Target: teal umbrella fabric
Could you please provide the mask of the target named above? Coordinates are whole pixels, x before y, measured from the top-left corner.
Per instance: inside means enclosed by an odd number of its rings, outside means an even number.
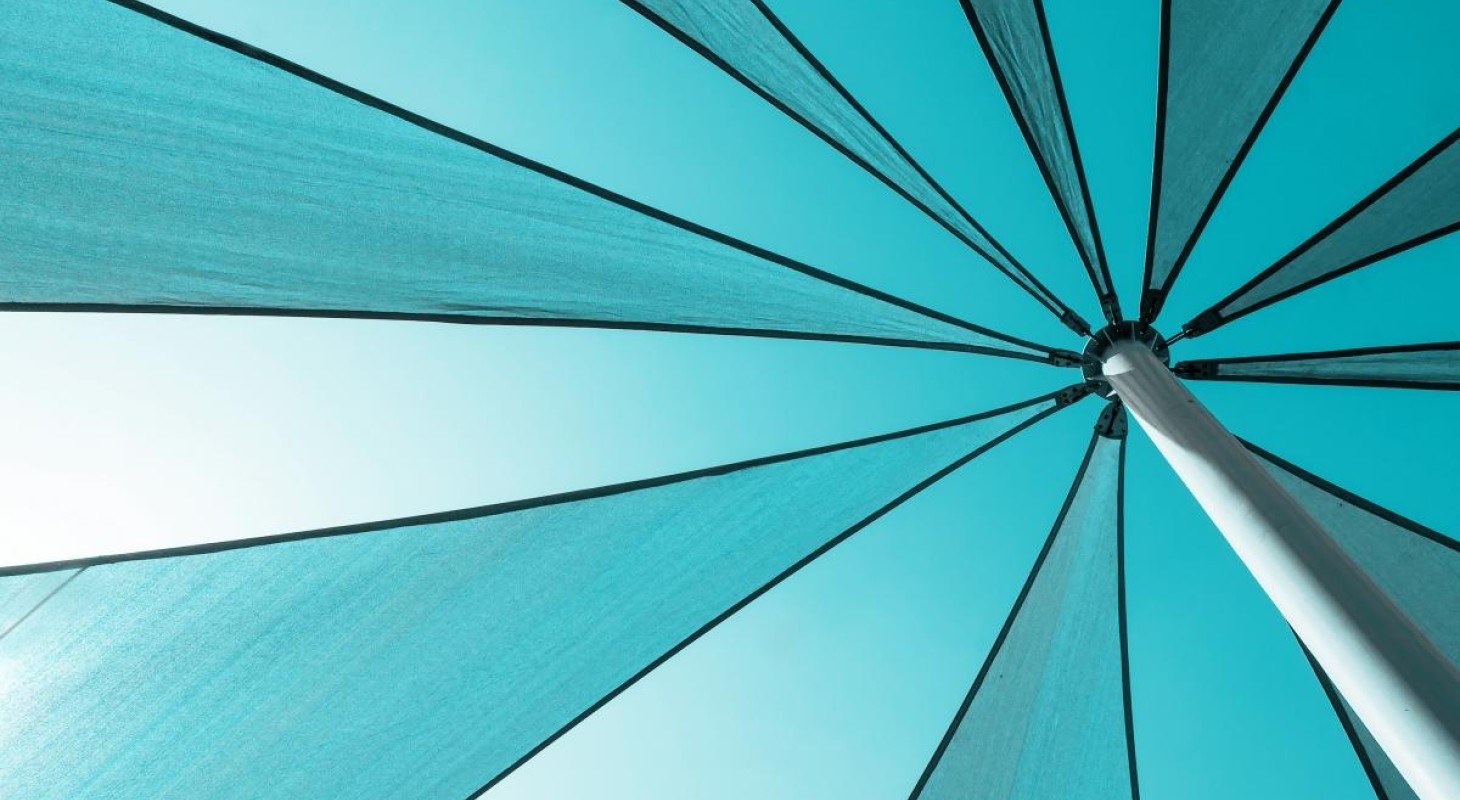
[[[1077,370],[1083,334],[1136,313],[1179,340],[1175,368],[1207,401],[1453,659],[1460,551],[1452,537],[1454,340],[1456,181],[1455,11],[1442,3],[1166,4],[920,3],[679,2],[228,7],[71,0],[5,8],[0,307],[7,311],[10,547],[0,571],[0,784],[14,797],[904,796],[909,797],[1408,797],[1408,788],[1153,453]],[[215,432],[230,399],[184,386],[234,380],[246,398],[231,433]],[[113,436],[128,443],[91,484],[74,480]],[[229,336],[246,337],[269,368],[224,356]],[[286,442],[248,441],[295,415]],[[156,448],[157,487],[132,475]]]

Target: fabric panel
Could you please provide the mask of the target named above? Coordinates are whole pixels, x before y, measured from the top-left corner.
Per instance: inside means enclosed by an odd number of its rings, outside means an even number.
[[[937,186],[828,72],[783,31],[762,3],[746,0],[625,0],[627,5],[677,32],[720,61],[722,67],[781,105],[804,124],[847,151],[873,173],[904,192],[934,218],[957,235],[1054,312],[1069,310],[1023,269],[968,213]]]
[[[77,570],[65,570],[38,574],[0,576],[0,640],[25,620],[42,604],[73,577]]]
[[[465,798],[717,616],[950,462],[1056,407],[1048,400],[948,427],[627,492],[459,519],[176,557],[107,563],[89,567],[0,643],[8,690],[0,701],[0,786],[25,798],[126,797]]]
[[[1127,747],[1117,576],[1117,496],[1122,440],[1097,437],[1083,476],[1020,605],[963,714],[915,797],[919,800],[1013,800],[1070,797],[1130,800],[1132,793]]]
[[[965,225],[915,169],[845,96],[807,61],[751,0],[712,2],[701,0],[637,0],[633,3],[709,50],[751,83],[788,107],[793,113],[848,150],[931,207],[945,206],[940,216],[951,224]]]
[[[1460,224],[1460,130],[1450,135],[1406,171],[1265,272],[1262,277],[1215,307],[1221,318],[1231,318],[1253,310],[1314,283],[1337,277],[1374,259],[1386,256],[1431,237],[1455,230]]]
[[[1039,0],[970,0],[965,6],[984,49],[1054,197],[1099,296],[1113,303],[1114,293],[1092,213],[1072,129],[1052,53],[1046,47],[1048,33]]]
[[[478,320],[572,320],[803,332],[1005,347],[999,340],[835,284],[749,248],[713,237],[482,143],[469,145],[118,5],[92,0],[19,0],[0,11],[0,131],[8,167],[0,175],[1,303],[348,311]]]
[[[1179,268],[1187,242],[1193,238],[1249,138],[1253,136],[1307,42],[1333,3],[1328,0],[1225,0],[1171,0],[1165,4],[1167,34],[1159,147],[1160,179],[1155,198],[1147,270],[1147,292],[1161,291]]]
[[[1200,360],[1180,363],[1174,369],[1184,377],[1198,379],[1272,381],[1351,385],[1377,385],[1403,387],[1460,390],[1460,342],[1439,343],[1274,356]]]

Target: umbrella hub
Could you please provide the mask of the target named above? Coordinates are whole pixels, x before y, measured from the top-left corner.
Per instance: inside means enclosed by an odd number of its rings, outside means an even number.
[[[1164,366],[1170,367],[1170,355],[1167,339],[1145,322],[1131,320],[1113,323],[1092,334],[1082,353],[1082,371],[1087,384],[1100,395],[1108,398],[1113,396],[1113,390],[1103,373],[1104,356],[1117,342],[1132,341],[1147,347]]]

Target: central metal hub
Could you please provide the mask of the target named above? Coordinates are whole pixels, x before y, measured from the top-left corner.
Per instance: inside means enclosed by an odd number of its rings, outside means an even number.
[[[1165,366],[1170,367],[1170,355],[1166,339],[1149,325],[1138,321],[1122,321],[1110,325],[1093,334],[1082,353],[1082,373],[1088,384],[1103,397],[1111,398],[1113,391],[1104,377],[1102,367],[1105,354],[1117,341],[1134,341],[1145,345]]]

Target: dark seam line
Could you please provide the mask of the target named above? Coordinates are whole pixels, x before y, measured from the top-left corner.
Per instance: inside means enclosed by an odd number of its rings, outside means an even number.
[[[1153,317],[1158,313],[1182,269],[1228,188],[1252,148],[1334,14],[1341,0],[1332,0],[1322,13],[1263,109],[1222,176],[1167,275],[1157,295],[1158,299]]]
[[[1377,800],[1389,800],[1387,793],[1352,721],[1344,709],[1340,695],[1314,657],[1294,631],[1293,635],[1319,683],[1351,745],[1375,793]]]
[[[762,0],[750,0],[791,45],[886,141],[949,206],[996,250],[1024,278],[1054,305],[1044,303],[1048,309],[1062,316],[1069,314],[1078,319],[1078,315],[1041,282],[973,217],[900,143],[835,77],[773,12]],[[1075,330],[1076,334],[1085,335],[1081,330]]]
[[[558,181],[659,221],[814,278],[950,324],[1006,341],[1019,343],[1012,337],[852,281],[718,232],[634,200],[587,181],[577,178],[405,109],[254,46],[192,23],[136,0],[106,0],[112,3],[249,58],[289,73],[342,96],[393,116],[418,127]]]
[[[1460,542],[1348,491],[1242,438],[1237,437],[1244,447],[1256,455],[1321,490],[1385,521],[1460,553]]]
[[[1125,520],[1126,439],[1122,439],[1119,444],[1116,517],[1117,565],[1117,600],[1122,680],[1122,693],[1129,776],[1132,800],[1140,800],[1139,782],[1134,731],[1128,631]]]
[[[1064,407],[1056,406],[1018,424],[934,473],[810,553],[717,616],[596,702],[470,795],[468,800],[480,797],[587,718],[667,661],[724,621],[861,530],[895,509],[927,488],[984,453]]]
[[[722,327],[701,325],[611,320],[476,316],[460,314],[361,311],[357,310],[107,304],[103,303],[0,303],[0,312],[61,313],[107,313],[248,316],[405,321],[487,326],[617,330],[813,341],[896,347],[995,356],[1052,364],[1054,351],[1045,356],[978,345],[888,337],[750,328]],[[1028,345],[1030,349],[1044,351],[1041,345]]]
[[[1062,527],[1068,512],[1082,483],[1097,444],[1102,438],[1097,430],[1092,436],[1076,474],[1070,490],[1067,494],[1055,521],[1014,603],[969,690],[912,791],[908,800],[917,800],[924,789],[951,743],[1000,651]]]
[[[1078,183],[1098,266],[1099,276],[1090,274],[1107,320],[1111,323],[1119,322],[1121,318],[1119,302],[1109,268],[1077,139],[1046,17],[1043,0],[1036,0],[1034,4],[1043,41],[1046,59],[1048,64]]]
[[[1079,235],[1077,227],[1059,189],[1045,155],[1034,137],[1028,120],[1013,91],[1004,68],[993,48],[970,0],[961,0],[964,10],[974,34],[994,74],[1014,118],[1049,192],[1089,278],[1099,291],[1099,281],[1091,260],[1091,254],[1087,252]]]
[[[87,567],[81,567],[66,578],[49,592],[28,611],[0,633],[0,640],[2,640],[15,630],[45,604],[83,572]]]
[[[1232,304],[1254,289],[1389,194],[1440,154],[1460,140],[1460,128],[1457,128],[1383,184],[1273,264],[1259,273],[1240,287],[1210,307],[1207,312],[1219,314],[1221,309]],[[1202,332],[1208,332],[1225,323],[1311,287],[1447,233],[1460,229],[1459,221],[1359,260],[1333,273],[1309,281],[1228,316],[1222,315],[1213,327]]]
[[[1323,351],[1314,351],[1269,355],[1247,356],[1192,360],[1182,363],[1193,364],[1232,364],[1262,362],[1282,362],[1315,359],[1342,358],[1358,356],[1419,352],[1460,350],[1460,341],[1448,341],[1442,342],[1353,348]]]
[[[1040,284],[979,226],[975,226],[1016,268],[1043,291],[1047,297],[1043,297],[997,260],[980,244],[971,239],[902,186],[822,128],[796,111],[696,39],[672,25],[636,0],[621,0],[624,4],[724,72],[882,183],[950,233],[1022,288],[1050,312],[1060,316],[1068,310],[1057,298]],[[854,100],[853,106],[862,113],[865,119],[881,129]],[[840,89],[840,85],[833,82],[833,88]],[[846,100],[851,97],[841,90]]]
[[[525,499],[434,513],[237,540],[0,568],[0,577],[131,561],[207,554],[304,540],[374,532],[397,528],[478,519],[512,512],[610,496],[703,478],[721,476],[744,470],[925,434],[991,418],[1039,404],[1058,400],[1069,387],[1038,397],[975,414],[889,433],[678,473]]]
[[[1385,388],[1445,391],[1460,391],[1460,381],[1432,381],[1356,378],[1336,378],[1273,376],[1260,375],[1246,376],[1217,374],[1208,376],[1194,375],[1181,376],[1185,379],[1222,382],[1267,383],[1273,384],[1350,386],[1364,388]]]
[[[1157,90],[1151,189],[1145,259],[1139,320],[1149,324],[1155,320],[1164,302],[1164,296],[1152,285],[1154,280],[1154,261],[1162,191],[1171,43],[1172,0],[1162,0],[1160,8]]]
[[[1214,324],[1202,332],[1208,333],[1228,323],[1287,299],[1315,287],[1332,281],[1378,262],[1419,246],[1460,231],[1460,220],[1416,237],[1368,255],[1347,265],[1325,273],[1229,314],[1216,313]]]

